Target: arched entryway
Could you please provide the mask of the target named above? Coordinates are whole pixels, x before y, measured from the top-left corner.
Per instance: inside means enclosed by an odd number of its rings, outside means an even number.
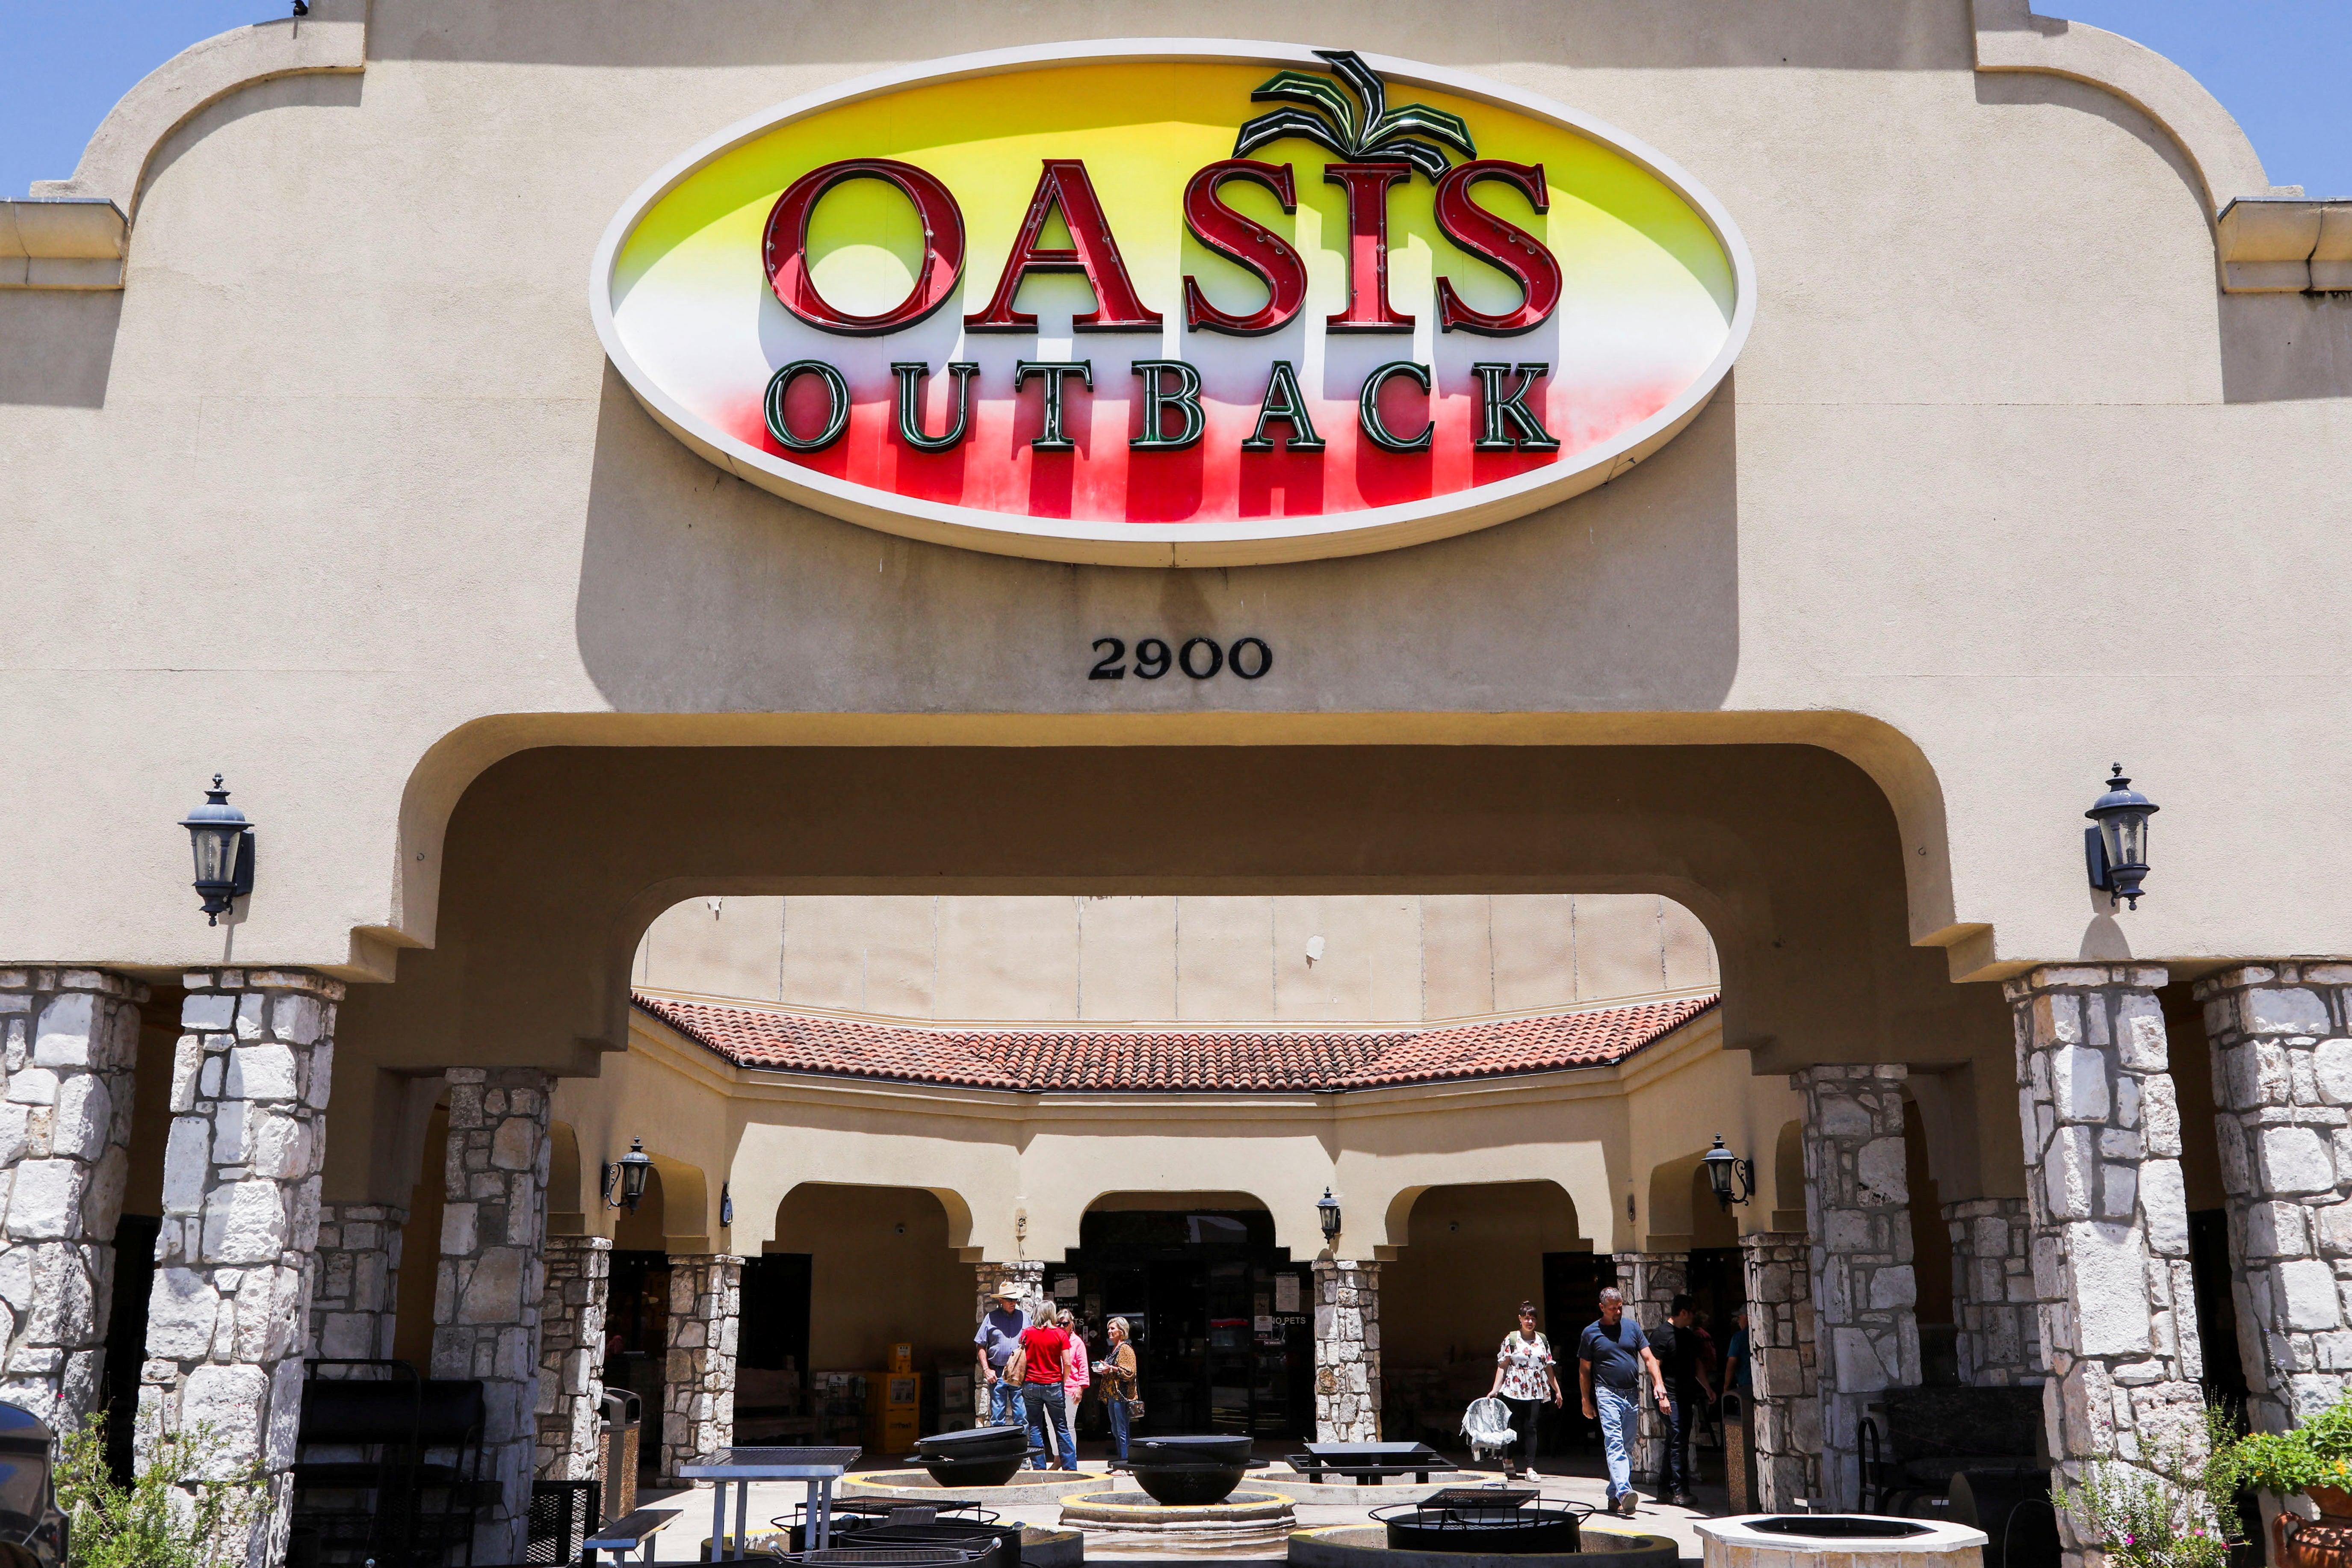
[[[1126,1318],[1139,1357],[1150,1430],[1168,1432],[1246,1432],[1266,1437],[1303,1437],[1314,1432],[1313,1289],[1308,1264],[1276,1244],[1275,1222],[1264,1201],[1246,1192],[1109,1192],[1091,1201],[1080,1220],[1080,1244],[1045,1269],[1046,1290],[1081,1320],[1098,1356],[1108,1318]]]
[[[1464,1406],[1489,1391],[1500,1340],[1516,1327],[1516,1308],[1525,1300],[1538,1304],[1544,1330],[1557,1347],[1572,1347],[1584,1323],[1597,1316],[1597,1294],[1615,1278],[1611,1258],[1582,1233],[1574,1202],[1563,1187],[1549,1180],[1431,1185],[1415,1200],[1404,1225],[1405,1244],[1381,1269],[1383,1431],[1389,1437],[1455,1447]],[[1581,1423],[1567,1423],[1560,1433],[1547,1433],[1547,1450],[1578,1435]]]

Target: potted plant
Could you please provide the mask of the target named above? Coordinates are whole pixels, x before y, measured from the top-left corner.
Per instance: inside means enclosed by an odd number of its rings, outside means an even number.
[[[2233,1441],[2225,1453],[2235,1485],[2280,1499],[2308,1498],[2326,1532],[2297,1545],[2297,1538],[2311,1523],[2283,1508],[2273,1527],[2280,1568],[2326,1560],[2332,1564],[2352,1541],[2352,1393],[2288,1432],[2254,1434]]]

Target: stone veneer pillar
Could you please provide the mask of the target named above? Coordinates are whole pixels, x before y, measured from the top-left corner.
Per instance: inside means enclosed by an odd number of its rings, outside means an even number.
[[[525,1547],[530,1489],[536,1452],[539,1358],[551,1075],[533,1068],[450,1068],[446,1072],[448,1115],[442,1229],[436,1281],[431,1374],[436,1378],[481,1380],[485,1386],[484,1474],[498,1493],[476,1516],[475,1558],[494,1563],[520,1561]]]
[[[1801,1232],[1757,1232],[1740,1237],[1746,1288],[1752,1399],[1749,1425],[1756,1458],[1758,1495],[1752,1505],[1761,1511],[1783,1511],[1822,1495],[1820,1456],[1822,1438],[1810,1238]]]
[[[1624,1298],[1625,1311],[1650,1335],[1665,1323],[1674,1297],[1687,1290],[1689,1253],[1685,1252],[1633,1252],[1615,1254],[1616,1287]],[[1637,1441],[1631,1458],[1634,1479],[1662,1491],[1664,1486],[1667,1436],[1665,1421],[1645,1380],[1636,1393]]]
[[[2048,1379],[2039,1330],[2039,1311],[2029,1247],[2031,1227],[2025,1198],[1979,1198],[1943,1205],[1943,1215],[1953,1246],[1957,1356],[1961,1383],[1970,1386],[2036,1386]]]
[[[2194,1309],[2177,1101],[2168,1067],[2168,1038],[2155,991],[2167,978],[2159,966],[2084,964],[2039,967],[2005,983],[2016,1037],[2021,1125],[2029,1183],[2030,1246],[2050,1378],[2042,1394],[2053,1454],[2065,1482],[2101,1464],[2140,1462],[2158,1446],[2190,1452],[2202,1441],[2201,1355]],[[2088,1555],[2062,1516],[2066,1562],[2077,1568]]]
[[[1012,1291],[1024,1303],[1024,1311],[1045,1297],[1045,1266],[1043,1261],[1022,1260],[1011,1262],[982,1261],[975,1265],[977,1314],[973,1325],[992,1308],[995,1291]]]
[[[1315,1291],[1314,1325],[1317,1441],[1321,1442],[1369,1442],[1380,1440],[1382,1390],[1381,1373],[1379,1304],[1380,1264],[1370,1261],[1316,1259],[1311,1265]]]
[[[1857,1507],[1860,1494],[1859,1428],[1865,1408],[1888,1387],[1915,1386],[1921,1382],[1901,1089],[1908,1068],[1895,1064],[1817,1066],[1791,1073],[1790,1082],[1806,1099],[1802,1142],[1817,1339],[1817,1373],[1822,1430],[1822,1493],[1839,1509]]]
[[[2250,1385],[2250,1417],[2257,1430],[2278,1431],[2333,1403],[2352,1382],[2352,1332],[2344,1304],[2352,1291],[2352,963],[2281,963],[2233,966],[2196,984],[2212,1050],[2220,1161],[2228,1207],[2242,1359]]]
[[[7,1337],[0,1394],[71,1427],[98,1407],[114,1272],[114,1239],[124,1186],[142,988],[127,979],[91,969],[0,969],[0,1037],[5,1084],[0,1112],[0,1294]]]
[[[672,1256],[670,1259],[669,1342],[665,1372],[659,1478],[663,1486],[687,1485],[678,1473],[684,1466],[704,1462],[732,1442],[742,1258],[725,1254]]]
[[[163,1178],[163,1210],[141,1391],[141,1435],[210,1426],[221,1444],[215,1474],[258,1469],[268,1505],[250,1530],[218,1545],[212,1561],[269,1568],[284,1561],[320,1203],[319,1190],[340,983],[303,970],[224,970],[186,973]]]
[[[406,1209],[389,1204],[323,1202],[320,1205],[314,1281],[310,1298],[309,1353],[324,1359],[384,1359],[392,1357],[396,1309],[396,1285]]]
[[[535,1475],[543,1480],[581,1480],[597,1479],[602,1394],[601,1370],[609,1284],[611,1240],[603,1237],[562,1236],[546,1239],[545,1283],[541,1310],[540,1369],[537,1388],[537,1442]]]

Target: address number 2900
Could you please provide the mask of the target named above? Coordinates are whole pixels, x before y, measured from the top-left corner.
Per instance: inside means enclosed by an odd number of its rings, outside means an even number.
[[[1269,644],[1255,636],[1241,637],[1226,647],[1206,637],[1192,637],[1172,649],[1168,641],[1157,637],[1144,637],[1134,644],[1132,672],[1139,679],[1157,680],[1174,669],[1195,680],[1210,679],[1227,670],[1244,680],[1256,680],[1268,673],[1274,661]],[[1091,680],[1124,680],[1129,672],[1128,643],[1119,637],[1107,637],[1095,639],[1091,647],[1099,657],[1088,673]]]

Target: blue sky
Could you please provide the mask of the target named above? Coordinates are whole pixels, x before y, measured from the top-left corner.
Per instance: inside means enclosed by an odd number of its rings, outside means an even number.
[[[2313,195],[2352,195],[2352,117],[2345,84],[2352,81],[2352,0],[2039,0],[2042,10],[2126,34],[2177,59],[2204,81],[2248,130],[2274,183],[2304,184]],[[87,138],[114,101],[142,76],[184,46],[234,26],[286,14],[289,6],[273,0],[0,0],[0,195],[24,195],[31,180],[70,175]]]

